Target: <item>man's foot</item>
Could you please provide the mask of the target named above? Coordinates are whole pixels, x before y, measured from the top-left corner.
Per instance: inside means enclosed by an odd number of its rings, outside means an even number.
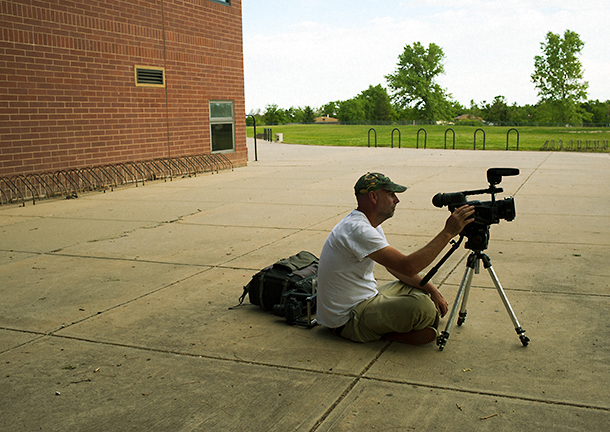
[[[405,333],[401,333],[395,332],[384,335],[385,339],[395,341],[412,345],[423,345],[427,344],[436,340],[437,336],[437,330],[432,327],[427,327],[420,330],[413,330],[409,332]]]

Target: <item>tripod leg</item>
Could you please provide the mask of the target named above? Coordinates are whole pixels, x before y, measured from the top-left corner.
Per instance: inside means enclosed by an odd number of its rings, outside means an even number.
[[[468,265],[461,282],[444,331],[437,337],[437,343],[439,350],[443,350],[448,338],[449,338],[451,329],[457,313],[460,306],[465,309],[464,294],[465,292],[469,292],[474,270],[474,265],[470,267],[470,259],[471,255],[468,259]]]
[[[468,257],[467,266],[468,268],[472,268],[474,270],[469,275],[469,279],[466,284],[466,288],[464,292],[464,295],[461,306],[458,320],[456,325],[460,326],[464,323],[467,315],[467,309],[466,309],[470,291],[473,275],[479,273],[479,260],[478,255],[472,254]]]
[[[514,325],[517,333],[523,346],[527,346],[530,340],[525,334],[525,330],[521,326],[510,304],[506,295],[494,270],[489,257],[483,253],[482,256],[484,265],[487,269],[494,284]]]
[[[466,289],[465,288],[464,297],[462,301],[462,305],[458,316],[457,325],[460,326],[464,323],[467,315],[467,312],[466,307],[469,296],[470,288],[471,285],[469,282]],[[471,283],[472,277],[472,276],[470,276],[470,281]]]

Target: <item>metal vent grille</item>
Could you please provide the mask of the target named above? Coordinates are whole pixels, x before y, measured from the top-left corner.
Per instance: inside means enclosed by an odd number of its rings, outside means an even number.
[[[135,67],[136,77],[136,85],[153,86],[165,86],[164,77],[164,70],[161,68],[157,68]]]

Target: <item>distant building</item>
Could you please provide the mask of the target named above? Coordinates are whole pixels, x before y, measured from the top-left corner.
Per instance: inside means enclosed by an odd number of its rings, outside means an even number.
[[[339,120],[335,118],[333,118],[328,115],[326,116],[316,117],[314,120],[315,123],[338,123]]]
[[[462,114],[462,115],[455,117],[454,118],[455,121],[478,121],[482,122],[485,121],[481,118],[477,116],[470,114]]]
[[[21,0],[4,0],[0,9],[0,60],[2,67],[0,78],[0,177],[163,158],[221,153],[236,166],[247,164],[244,88],[241,0],[166,0],[147,2],[116,0],[25,1]]]

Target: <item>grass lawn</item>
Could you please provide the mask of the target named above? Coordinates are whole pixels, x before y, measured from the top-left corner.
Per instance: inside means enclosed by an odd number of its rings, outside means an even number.
[[[271,128],[273,134],[282,133],[284,142],[294,144],[341,146],[369,146],[369,134],[371,147],[375,146],[375,132],[376,132],[378,147],[391,147],[393,134],[393,147],[401,147],[417,148],[454,148],[452,129],[455,133],[455,149],[474,149],[476,132],[476,149],[505,150],[508,142],[509,150],[517,150],[517,129],[519,141],[518,150],[540,151],[544,144],[552,139],[558,151],[560,139],[563,145],[564,151],[572,140],[572,149],[576,150],[578,145],[584,150],[588,141],[589,146],[594,147],[597,140],[599,151],[609,152],[610,128],[550,127],[505,127],[485,126],[481,127],[433,125],[419,126],[388,126],[313,124],[305,125],[296,124],[292,125],[258,126],[257,134],[262,133],[264,128]],[[247,137],[253,137],[253,127],[247,127]],[[375,131],[369,131],[372,127]]]

